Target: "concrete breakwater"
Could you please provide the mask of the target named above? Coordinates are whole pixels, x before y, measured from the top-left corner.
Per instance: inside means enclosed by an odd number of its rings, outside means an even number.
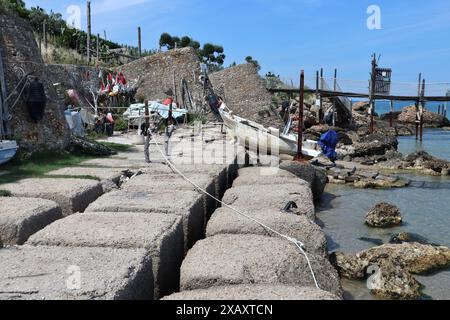
[[[325,237],[322,231],[313,221],[315,216],[311,190],[304,182],[285,172],[278,173],[273,184],[246,184],[245,176],[257,176],[259,168],[242,168],[235,160],[246,151],[228,141],[218,128],[205,128],[202,135],[193,135],[191,130],[179,128],[171,143],[171,161],[193,182],[217,198],[222,199],[266,224],[304,243],[321,290],[316,289],[305,258],[292,244],[271,234],[253,222],[235,215],[214,200],[197,190],[163,163],[159,145],[152,144],[150,152],[153,163],[145,165],[141,148],[112,157],[88,161],[81,166],[65,169],[73,176],[98,176],[99,180],[52,178],[27,180],[1,187],[12,192],[11,198],[0,198],[0,238],[6,246],[0,250],[0,299],[159,299],[165,296],[169,299],[224,298],[249,299],[339,299],[342,293],[337,273],[328,262]],[[209,164],[188,161],[191,155],[212,148],[223,152],[205,152]],[[139,174],[118,187],[118,174],[126,169]],[[289,201],[297,202],[299,213],[281,213],[280,209]],[[291,183],[283,186],[284,177]],[[240,177],[233,186],[239,170]]]

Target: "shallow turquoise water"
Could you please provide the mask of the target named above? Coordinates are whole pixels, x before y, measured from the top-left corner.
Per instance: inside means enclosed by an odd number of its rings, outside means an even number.
[[[432,177],[407,175],[407,177],[415,182],[413,187],[390,190],[362,190],[344,186],[329,185],[322,201],[317,208],[319,221],[323,226],[326,233],[329,238],[329,251],[340,251],[348,253],[355,253],[374,246],[374,244],[359,240],[360,237],[379,239],[386,243],[392,234],[404,231],[420,234],[434,243],[450,246],[450,177]],[[379,202],[387,202],[397,205],[401,210],[405,223],[400,227],[389,229],[376,229],[367,227],[364,223],[366,213]],[[420,282],[426,286],[424,293],[435,299],[450,299],[450,269],[434,275],[425,277],[416,277]],[[424,143],[425,149],[436,156],[450,160],[450,132],[434,131],[427,131]],[[356,299],[375,299],[369,292],[364,282],[344,281],[344,288]],[[416,143],[414,138],[401,138],[399,150],[403,152],[411,152],[415,150]]]
[[[416,141],[415,136],[402,137],[400,138],[399,151],[404,154],[408,154],[416,151],[417,150],[423,150],[437,157],[442,159],[446,159],[450,161],[450,130],[436,130],[428,129],[424,131],[423,142]]]

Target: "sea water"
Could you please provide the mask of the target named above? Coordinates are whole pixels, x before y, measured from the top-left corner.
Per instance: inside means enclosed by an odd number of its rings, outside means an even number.
[[[323,226],[328,238],[330,251],[339,251],[347,253],[355,253],[377,245],[367,241],[367,239],[373,239],[372,241],[387,243],[391,235],[400,232],[408,232],[418,234],[428,239],[430,242],[450,247],[450,177],[433,177],[408,174],[404,176],[413,181],[412,187],[388,190],[373,190],[357,189],[346,186],[328,185],[321,203],[317,207],[319,223]],[[425,150],[435,156],[445,159],[450,161],[450,131],[438,130],[425,130],[424,141],[420,143],[416,142],[415,137],[399,137],[399,151],[409,153],[419,150]],[[370,209],[379,202],[387,202],[398,206],[404,218],[404,224],[398,228],[382,229],[371,228],[365,225],[365,216]],[[415,276],[425,287],[423,291],[426,297],[434,299],[450,299],[450,268],[429,276]],[[342,280],[347,299],[376,299],[370,293],[365,282]]]
[[[450,119],[450,102],[446,103],[444,102],[428,102],[425,106],[427,110],[432,111],[430,112],[438,113],[441,108],[441,113],[447,103],[447,110],[446,116]],[[386,114],[390,112],[390,101],[376,101],[375,108],[376,113],[381,115]],[[416,101],[395,101],[394,104],[394,112],[401,111],[405,107],[415,105]],[[355,99],[354,102],[358,102]]]

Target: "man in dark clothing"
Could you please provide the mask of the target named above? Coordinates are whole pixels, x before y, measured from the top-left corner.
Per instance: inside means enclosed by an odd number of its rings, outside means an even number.
[[[223,120],[220,114],[219,109],[219,100],[217,96],[215,94],[211,93],[207,96],[207,100],[213,114],[216,119],[217,122],[223,122]]]
[[[44,87],[42,83],[40,82],[38,77],[35,77],[29,85],[25,94],[28,112],[32,120],[36,123],[42,119],[44,115],[44,112],[46,104],[46,96]]]

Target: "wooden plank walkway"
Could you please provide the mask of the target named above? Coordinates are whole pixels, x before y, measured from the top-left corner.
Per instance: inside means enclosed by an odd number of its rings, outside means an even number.
[[[417,96],[410,96],[388,95],[375,95],[372,97],[376,100],[409,101],[416,101],[421,99],[427,102],[450,102],[450,96],[426,96],[422,98]],[[314,89],[305,89],[305,93],[314,94],[318,93],[324,98],[342,97],[341,96],[353,98],[364,98],[369,99],[370,97],[369,93],[362,93],[342,92],[334,91],[320,90],[318,91]],[[268,88],[268,91],[272,93],[278,93],[297,94],[299,91],[299,89],[293,88],[279,88],[281,89]]]

